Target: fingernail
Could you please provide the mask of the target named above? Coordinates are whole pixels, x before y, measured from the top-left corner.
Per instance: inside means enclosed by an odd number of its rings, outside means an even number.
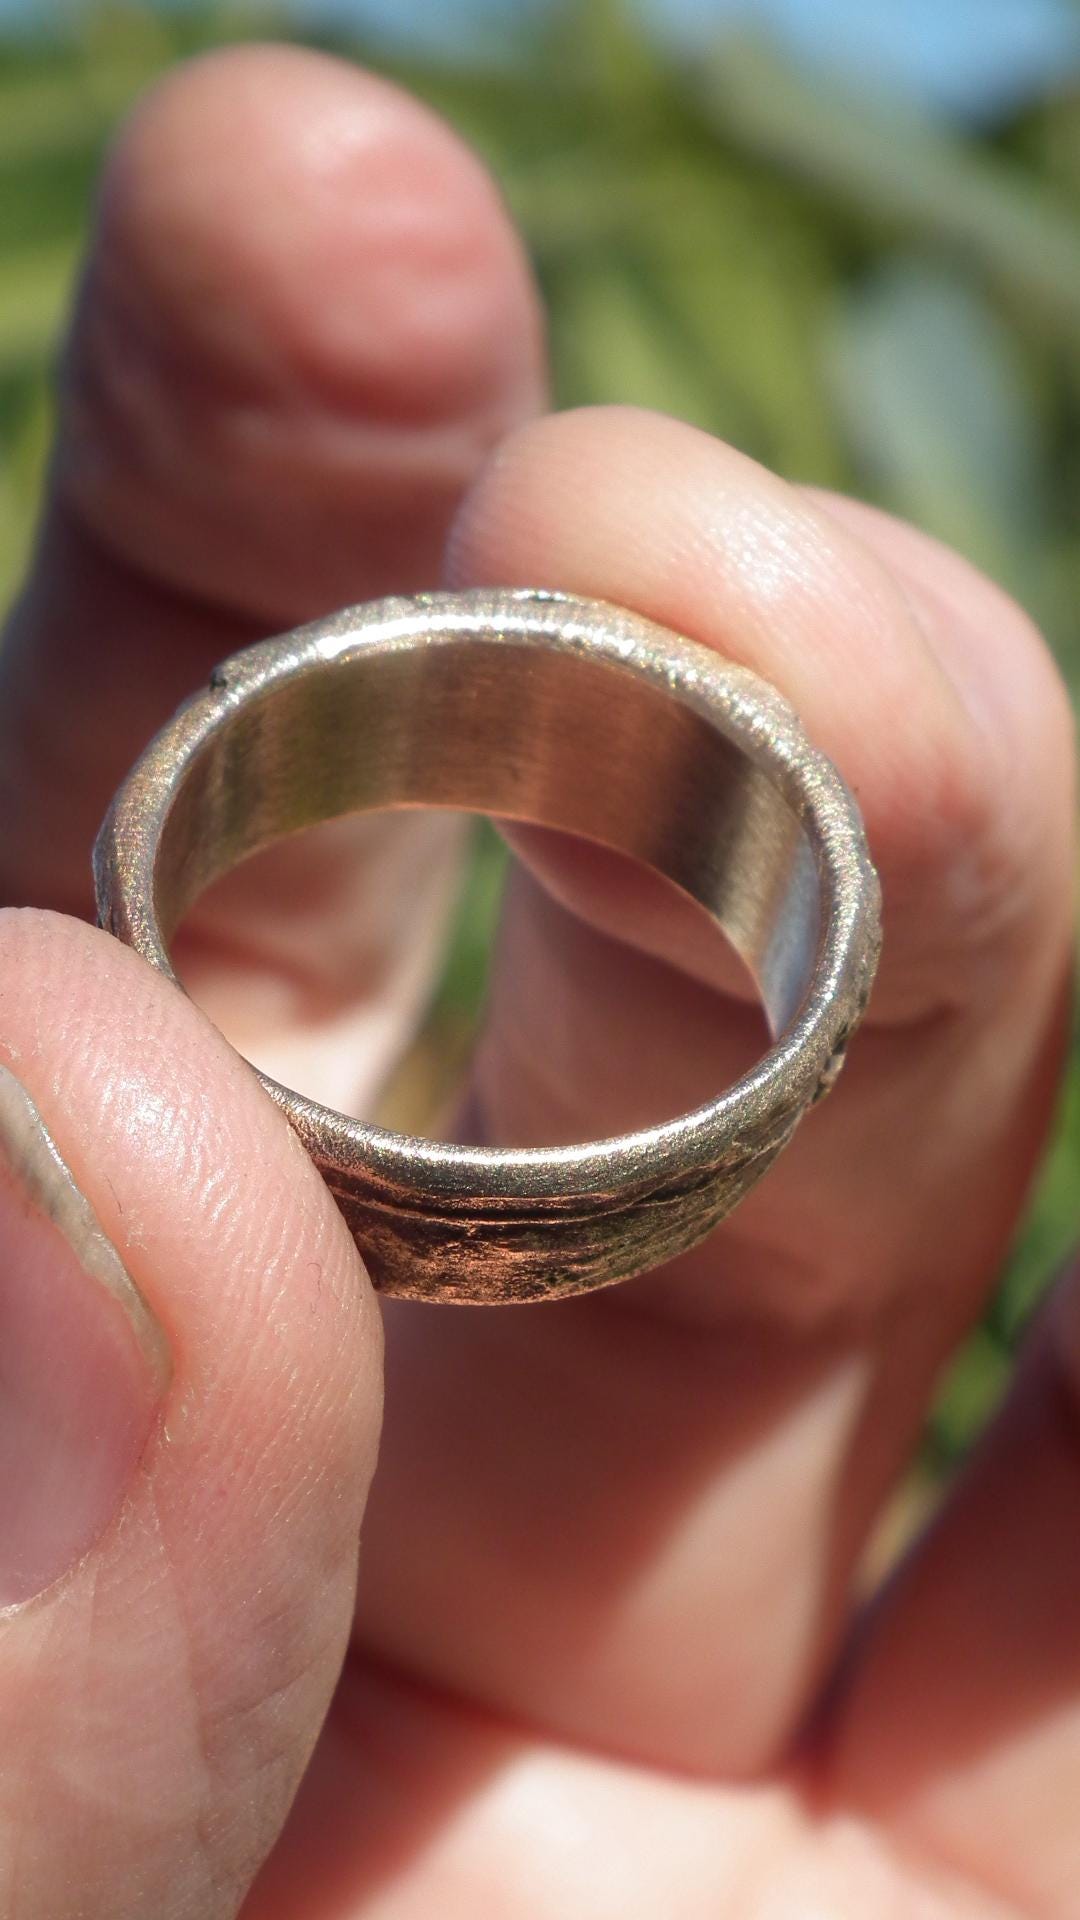
[[[0,1609],[28,1600],[56,1582],[88,1552],[120,1510],[151,1431],[170,1368],[165,1337],[64,1162],[27,1091],[9,1070],[0,1065]]]

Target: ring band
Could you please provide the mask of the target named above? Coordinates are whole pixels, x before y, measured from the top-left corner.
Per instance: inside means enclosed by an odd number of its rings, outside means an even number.
[[[879,950],[879,891],[855,801],[831,764],[808,743],[790,706],[756,675],[619,607],[539,592],[483,591],[388,600],[343,612],[230,657],[153,741],[119,790],[96,843],[94,864],[100,922],[174,981],[167,945],[193,901],[217,878],[273,840],[339,814],[380,807],[449,807],[542,823],[616,848],[655,868],[710,911],[756,979],[775,1042],[751,1071],[691,1114],[617,1138],[551,1149],[480,1149],[403,1136],[341,1115],[260,1075],[332,1190],[377,1285],[388,1293],[446,1301],[485,1302],[562,1297],[626,1278],[667,1260],[704,1237],[768,1167],[809,1105],[831,1086],[869,994]]]

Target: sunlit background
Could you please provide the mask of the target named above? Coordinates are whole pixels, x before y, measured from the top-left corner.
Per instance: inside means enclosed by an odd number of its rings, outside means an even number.
[[[338,49],[395,73],[448,115],[490,161],[526,234],[550,305],[557,404],[628,400],[668,410],[726,437],[788,475],[864,494],[955,544],[1017,595],[1045,627],[1075,690],[1080,674],[1080,0],[400,0],[294,0],[290,6],[107,5],[0,0],[0,603],[8,598],[27,552],[50,431],[50,370],[103,144],[130,100],[162,68],[197,48],[271,34]],[[1019,1332],[1080,1228],[1080,1067],[1075,1062],[1058,1136],[1026,1233],[992,1308],[949,1379],[926,1442],[926,1466],[936,1472],[961,1452],[1002,1386]],[[475,875],[441,1002],[460,1013],[476,1000],[495,893],[490,859]]]

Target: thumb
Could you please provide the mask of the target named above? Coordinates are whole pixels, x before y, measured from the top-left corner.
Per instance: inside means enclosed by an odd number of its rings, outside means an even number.
[[[351,1623],[358,1525],[374,1460],[380,1405],[380,1340],[373,1296],[331,1197],[252,1076],[191,1005],[105,935],[49,913],[0,912],[0,1912],[29,1920],[209,1920],[232,1914],[282,1823],[333,1691]]]

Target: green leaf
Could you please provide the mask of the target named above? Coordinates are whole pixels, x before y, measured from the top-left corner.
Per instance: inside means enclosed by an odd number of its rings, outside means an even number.
[[[177,56],[176,42],[163,18],[149,7],[97,7],[77,16],[78,38],[57,44],[51,55],[44,49],[35,70],[0,74],[0,167],[32,165],[72,151],[96,148],[141,90]]]
[[[52,431],[53,405],[48,383],[42,378],[24,384],[15,425],[0,444],[0,615],[4,611],[19,583],[29,555],[40,496],[43,486]]]
[[[727,39],[709,63],[699,90],[718,136],[745,152],[781,167],[807,191],[860,220],[869,238],[881,240],[898,234],[940,247],[952,263],[965,260],[987,274],[1011,299],[1017,319],[1026,325],[1036,321],[1063,338],[1073,339],[1080,324],[1080,223],[1069,205],[1056,199],[1036,178],[968,142],[874,100],[867,103],[799,75],[760,47]]]
[[[936,1401],[927,1436],[932,1465],[940,1473],[955,1465],[967,1452],[995,1410],[1007,1388],[1011,1373],[1010,1355],[988,1328],[979,1327],[970,1335],[951,1364]]]
[[[1080,1240],[1080,1183],[1076,1177],[1080,1159],[1080,1036],[1074,1036],[1069,1068],[1051,1150],[1042,1167],[1035,1195],[1015,1256],[992,1309],[991,1322],[1000,1341],[1014,1346],[1026,1330],[1027,1323]]]
[[[80,249],[74,242],[63,242],[5,258],[0,266],[0,378],[42,364],[53,351],[70,295]]]
[[[832,386],[863,484],[888,507],[937,535],[1021,594],[1031,588],[1035,549],[1048,514],[1046,452],[1041,424],[1016,340],[978,288],[947,268],[914,256],[891,259],[846,294],[836,316],[831,347]]]
[[[715,181],[712,192],[686,196],[681,219],[656,225],[644,234],[656,299],[670,313],[673,329],[717,396],[709,425],[785,475],[826,485],[842,486],[849,476],[831,411],[824,370],[824,321],[832,305],[827,251],[803,222],[793,217],[787,197],[756,181],[737,183]]]
[[[624,260],[612,256],[580,259],[560,275],[552,319],[552,337],[560,398],[567,404],[627,403],[657,409],[706,427],[714,426],[717,409],[707,367],[701,356],[689,352],[660,305],[652,299],[642,277]],[[750,431],[749,417],[744,414],[738,429]]]

